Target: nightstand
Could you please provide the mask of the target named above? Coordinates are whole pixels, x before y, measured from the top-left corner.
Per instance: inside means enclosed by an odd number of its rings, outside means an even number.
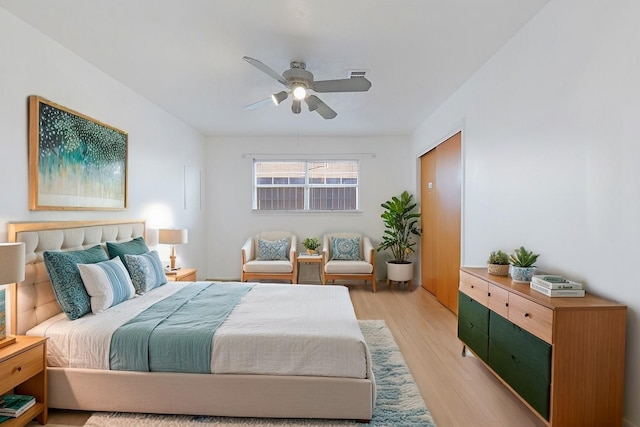
[[[196,280],[197,269],[191,268],[180,268],[170,272],[165,272],[168,280],[173,281],[195,282]]]
[[[2,423],[1,427],[19,427],[27,425],[33,418],[37,418],[38,422],[43,425],[47,423],[48,414],[47,403],[46,342],[45,337],[17,336],[14,344],[0,349],[0,394],[8,393],[30,395],[36,397],[36,404],[19,417],[10,419]]]

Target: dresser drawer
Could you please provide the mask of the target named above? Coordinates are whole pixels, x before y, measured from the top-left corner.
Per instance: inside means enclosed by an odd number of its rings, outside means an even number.
[[[464,318],[476,327],[480,331],[486,335],[489,330],[489,309],[464,293],[459,292],[459,301],[458,314],[459,318]]]
[[[14,387],[14,385],[22,383],[43,370],[43,351],[42,346],[37,346],[8,359],[0,365],[0,393],[4,393]]]
[[[519,296],[513,293],[509,294],[509,303],[508,320],[519,326],[548,343],[552,343],[553,317],[553,310]]]
[[[459,317],[458,322],[458,338],[481,359],[486,362],[488,362],[488,351],[489,339],[487,334],[479,329],[478,327],[463,317]]]
[[[510,351],[503,348],[490,340],[489,349],[489,366],[544,418],[549,420],[550,400],[550,386],[549,382],[529,369],[525,363]]]
[[[460,279],[459,290],[485,306],[488,306],[488,283],[485,281],[462,271],[460,273]]]
[[[508,312],[509,292],[501,287],[492,284],[488,284],[488,305],[489,309],[499,314],[504,318],[508,318]]]
[[[462,341],[479,357],[483,360],[487,361],[489,322],[489,312],[488,308],[479,303],[469,296],[460,291],[459,294],[458,319],[458,338]]]
[[[490,328],[489,335],[491,338],[490,352],[493,349],[492,345],[495,344],[506,350],[516,358],[521,361],[538,377],[543,378],[546,382],[550,382],[551,374],[551,353],[552,349],[551,345],[526,331],[492,311],[490,314]]]

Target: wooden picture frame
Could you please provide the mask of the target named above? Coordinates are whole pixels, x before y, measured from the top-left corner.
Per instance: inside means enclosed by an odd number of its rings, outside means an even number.
[[[121,210],[127,208],[128,133],[35,95],[29,98],[29,210]]]

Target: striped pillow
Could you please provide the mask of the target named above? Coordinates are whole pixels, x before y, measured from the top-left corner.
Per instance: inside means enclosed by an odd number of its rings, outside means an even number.
[[[131,298],[135,295],[135,291],[127,270],[118,256],[114,259],[93,264],[77,264],[86,290],[90,297],[91,311],[95,314],[99,313],[126,300]]]

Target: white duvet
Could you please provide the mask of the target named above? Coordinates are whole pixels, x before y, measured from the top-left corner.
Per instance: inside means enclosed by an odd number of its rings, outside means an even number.
[[[346,288],[341,286],[257,284],[241,300],[214,335],[212,348],[211,373],[331,376],[336,377],[367,378],[369,355]],[[48,366],[99,369],[109,369],[109,357],[111,336],[117,328],[156,302],[172,295],[188,283],[170,282],[142,296],[126,301],[99,314],[89,314],[71,322],[63,312],[31,329],[27,334],[47,337]],[[232,282],[222,286],[235,286]]]

